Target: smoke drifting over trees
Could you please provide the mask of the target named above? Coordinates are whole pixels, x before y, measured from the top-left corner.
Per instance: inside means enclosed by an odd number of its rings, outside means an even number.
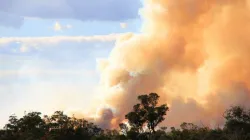
[[[232,107],[224,112],[224,117],[226,122],[223,128],[210,129],[209,127],[196,125],[192,123],[182,123],[179,128],[172,127],[169,129],[165,126],[160,128],[159,125],[167,116],[169,109],[167,105],[158,103],[160,96],[155,93],[153,93],[138,96],[139,103],[134,105],[131,112],[128,112],[125,116],[128,122],[119,124],[120,129],[107,129],[105,130],[94,124],[84,119],[78,119],[74,117],[69,117],[61,111],[56,111],[51,116],[45,115],[42,118],[40,112],[30,112],[19,118],[13,114],[9,118],[9,123],[6,124],[4,128],[0,130],[0,140],[34,140],[38,139],[45,140],[213,140],[217,139],[222,140],[246,140],[250,139],[250,110],[247,110],[239,106]],[[101,112],[102,119],[107,120],[111,118],[110,114],[111,110],[106,109],[105,111]],[[106,125],[101,127],[107,127]]]
[[[105,60],[99,61],[98,65],[101,75],[100,96],[104,96],[104,103],[117,110],[113,112],[114,120],[120,120],[112,124],[117,126],[118,122],[123,120],[125,114],[136,101],[136,97],[141,93],[155,92],[160,93],[161,98],[160,103],[167,103],[174,108],[170,110],[168,122],[164,122],[165,124],[176,125],[183,121],[192,122],[198,122],[202,121],[205,124],[217,126],[224,123],[221,115],[225,109],[233,105],[239,104],[245,106],[249,106],[250,66],[249,62],[250,58],[250,42],[248,36],[250,32],[250,0],[244,0],[156,0],[145,0],[144,6],[139,12],[144,22],[141,33],[137,34],[130,33],[120,38],[117,42],[109,57]],[[179,117],[184,115],[187,117]]]

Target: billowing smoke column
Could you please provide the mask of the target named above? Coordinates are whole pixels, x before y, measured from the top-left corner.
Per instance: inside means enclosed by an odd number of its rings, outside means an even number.
[[[100,91],[105,100],[103,102],[116,109],[113,113],[106,110],[111,116],[105,118],[111,125],[115,125],[124,119],[124,115],[129,111],[135,103],[138,95],[153,92],[158,93],[161,97],[161,103],[167,103],[170,107],[170,111],[167,116],[164,125],[176,126],[185,121],[187,122],[202,123],[208,125],[218,125],[223,123],[223,111],[231,105],[239,105],[250,106],[250,96],[249,92],[250,84],[250,6],[250,0],[146,0],[144,8],[140,10],[144,22],[142,33],[138,34],[129,33],[118,40],[108,59],[99,61],[98,65],[101,73],[101,84]]]

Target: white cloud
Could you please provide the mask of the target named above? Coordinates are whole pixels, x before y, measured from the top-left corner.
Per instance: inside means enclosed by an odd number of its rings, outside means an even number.
[[[19,50],[21,52],[25,52],[29,51],[30,48],[38,50],[40,47],[48,46],[52,46],[56,45],[60,43],[66,42],[70,43],[71,42],[77,42],[81,43],[86,42],[97,42],[95,41],[102,42],[110,42],[114,41],[120,37],[118,36],[124,35],[122,34],[111,34],[107,35],[103,35],[85,36],[60,36],[42,37],[4,37],[0,38],[0,50],[1,48],[1,47],[5,47],[13,43],[20,44],[21,46]],[[67,27],[70,28],[70,26]]]
[[[138,10],[141,6],[140,0],[109,0],[109,2],[105,1],[95,0],[0,0],[0,25],[8,26],[17,28],[21,26],[23,22],[23,19],[31,18],[48,19],[74,19],[84,21],[119,21],[138,18]]]
[[[1,0],[0,1],[0,25],[2,25],[8,27],[20,28],[20,27],[23,23],[24,18],[20,16],[17,16],[17,15],[5,12],[2,12],[1,9],[1,4],[2,4]]]
[[[120,27],[124,29],[127,28],[127,23],[120,23]]]
[[[69,25],[69,24],[65,26],[65,28],[70,29],[72,28],[72,25]]]
[[[44,20],[42,18],[36,17],[29,17],[23,16],[22,18],[25,20]]]
[[[11,76],[19,76],[17,77],[23,76],[27,77],[28,76],[44,76],[48,75],[52,76],[61,75],[59,76],[66,75],[76,75],[91,76],[95,75],[95,71],[86,70],[82,69],[80,70],[76,70],[56,69],[46,69],[48,70],[43,69],[33,68],[32,70],[31,66],[29,69],[11,70],[0,70],[0,78]]]
[[[62,27],[63,28],[61,24],[58,22],[56,22],[53,28],[55,32],[56,31],[62,31]]]
[[[28,51],[28,47],[24,44],[20,47],[20,52],[27,52]]]
[[[85,36],[60,36],[42,37],[4,37],[0,38],[0,45],[2,45],[15,42],[18,43],[31,43],[48,44],[57,44],[57,43],[65,41],[70,42],[76,42],[99,41],[107,42],[108,41],[113,41],[115,40],[120,36],[124,34],[109,34],[107,35],[103,35]]]
[[[56,21],[53,27],[53,30],[56,31],[62,31],[66,29],[71,29],[72,27],[72,25],[68,24],[64,26],[64,25],[61,24],[57,21]]]

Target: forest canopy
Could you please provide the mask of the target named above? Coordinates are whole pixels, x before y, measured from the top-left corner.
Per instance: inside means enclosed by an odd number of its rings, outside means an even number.
[[[47,115],[41,116],[41,112],[30,112],[19,118],[15,115],[9,116],[9,121],[0,132],[0,140],[250,140],[250,111],[239,106],[234,106],[225,111],[224,116],[225,120],[226,120],[223,128],[211,128],[204,126],[199,126],[195,124],[187,122],[182,123],[179,128],[172,127],[168,128],[168,126],[160,127],[159,124],[167,117],[167,113],[169,110],[168,104],[159,104],[158,101],[160,96],[156,93],[147,94],[138,96],[138,103],[131,107],[131,112],[129,112],[124,116],[128,123],[120,123],[118,128],[113,130],[105,129],[105,130],[94,124],[86,120],[68,116],[62,111],[56,111],[50,116]]]

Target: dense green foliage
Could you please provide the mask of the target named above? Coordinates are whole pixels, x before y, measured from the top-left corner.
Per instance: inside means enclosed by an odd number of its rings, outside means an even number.
[[[120,129],[114,130],[104,130],[98,127],[98,126],[83,119],[78,119],[74,117],[69,117],[60,111],[56,111],[53,115],[49,116],[46,115],[42,117],[40,112],[31,112],[26,114],[21,118],[17,118],[17,116],[13,115],[9,117],[9,122],[0,132],[0,140],[250,140],[250,111],[238,106],[232,107],[225,111],[224,117],[226,122],[223,128],[212,129],[207,127],[200,127],[191,123],[182,123],[178,129],[173,127],[169,128],[165,127],[157,127],[164,119],[166,113],[169,109],[166,104],[158,105],[159,96],[155,93],[151,93],[148,95],[142,95],[138,97],[139,103],[134,106],[131,112],[124,116],[128,120],[128,124],[120,123]]]

